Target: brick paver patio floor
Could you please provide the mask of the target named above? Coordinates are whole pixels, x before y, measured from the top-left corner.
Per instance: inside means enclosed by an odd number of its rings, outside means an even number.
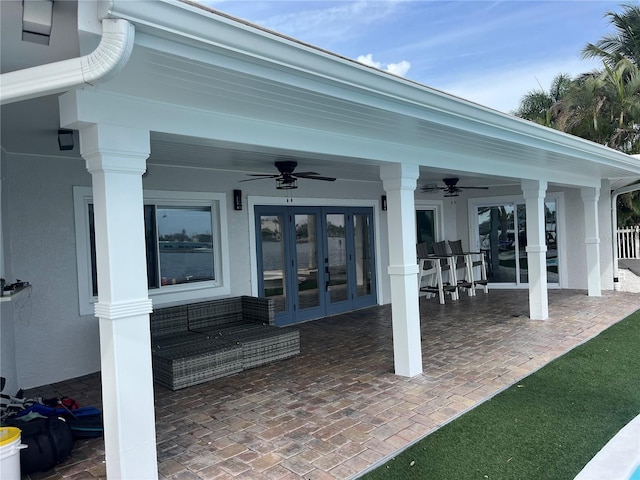
[[[163,479],[351,479],[453,419],[640,308],[639,294],[607,291],[601,298],[590,298],[582,291],[550,290],[550,320],[535,321],[528,319],[528,291],[492,290],[470,298],[463,294],[458,302],[441,305],[434,299],[421,299],[422,342],[424,373],[412,379],[394,376],[390,306],[377,307],[300,324],[302,353],[294,358],[175,392],[155,385],[159,477]],[[37,480],[59,478],[89,479],[106,477],[103,439],[77,441],[71,456],[54,470],[30,477]],[[82,405],[100,406],[100,376],[96,374],[40,388],[29,393],[72,396]]]

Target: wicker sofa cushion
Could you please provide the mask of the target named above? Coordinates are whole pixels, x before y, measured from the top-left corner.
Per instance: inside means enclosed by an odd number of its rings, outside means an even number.
[[[161,336],[188,331],[188,311],[186,305],[179,305],[181,306],[166,307],[155,310],[150,314],[150,327],[152,336]]]
[[[157,336],[152,336],[152,351],[176,347],[208,341],[210,337],[206,334],[192,331],[185,331],[168,335]]]
[[[157,382],[171,389],[176,390],[243,371],[242,360],[242,347],[218,338],[158,350],[152,354],[152,360],[154,377]]]
[[[244,322],[243,316],[242,301],[241,297],[235,297],[231,298],[227,298],[195,303],[187,305],[188,311],[188,320],[190,329],[198,329],[230,324],[239,324]]]
[[[223,338],[228,341],[234,342],[242,347],[242,364],[244,369],[252,368],[279,360],[292,357],[300,353],[300,339],[298,330],[285,328],[283,329],[271,326],[256,326],[258,327],[246,330],[227,333]]]

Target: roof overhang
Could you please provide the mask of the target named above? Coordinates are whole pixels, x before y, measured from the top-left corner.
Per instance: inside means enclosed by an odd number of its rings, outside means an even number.
[[[421,170],[438,169],[509,178],[553,179],[555,183],[592,186],[607,178],[624,185],[640,177],[640,161],[625,154],[491,109],[362,64],[188,2],[173,0],[139,1],[115,0],[96,3],[98,18],[124,18],[136,26],[135,47],[129,62],[119,75],[107,82],[74,94],[88,103],[103,107],[91,121],[105,121],[125,108],[127,121],[148,126],[155,144],[152,155],[161,158],[164,146],[185,146],[180,161],[188,162],[188,145],[246,152],[270,152],[255,158],[253,170],[259,169],[258,163],[270,163],[278,151],[297,152],[318,160],[376,165],[400,161],[419,165]],[[83,42],[95,23],[80,17],[97,15],[82,2],[78,22]],[[205,157],[194,162],[206,166]],[[68,126],[80,119],[67,118]]]
[[[376,160],[416,162],[420,165],[435,166],[452,156],[469,163],[482,164],[475,170],[482,171],[493,163],[500,168],[507,165],[516,170],[565,171],[569,175],[617,179],[640,174],[640,162],[626,154],[473,103],[359,63],[190,3],[172,0],[163,0],[150,3],[113,0],[105,14],[129,20],[136,25],[140,45],[147,49],[145,58],[166,81],[167,90],[191,107],[218,110],[221,114],[249,117],[298,129],[313,130],[334,137],[348,135],[381,145],[403,145],[402,154]],[[220,98],[230,99],[227,105],[220,105]]]

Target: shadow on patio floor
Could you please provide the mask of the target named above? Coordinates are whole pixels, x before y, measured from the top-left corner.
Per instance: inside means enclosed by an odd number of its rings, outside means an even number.
[[[541,321],[528,320],[528,291],[493,290],[487,295],[480,293],[475,297],[462,296],[458,302],[441,305],[434,299],[421,299],[421,327],[424,373],[411,379],[394,376],[390,306],[375,307],[298,325],[302,334],[300,356],[175,392],[155,385],[158,460],[161,479],[342,479],[354,477],[527,375],[640,308],[640,296],[624,292],[606,292],[602,298],[587,297],[583,291],[550,290],[550,320]],[[103,439],[78,441],[70,458],[54,470],[30,477],[37,480],[60,478],[90,479],[106,477]],[[32,390],[29,394],[72,396],[82,405],[100,406],[100,376],[96,374]]]

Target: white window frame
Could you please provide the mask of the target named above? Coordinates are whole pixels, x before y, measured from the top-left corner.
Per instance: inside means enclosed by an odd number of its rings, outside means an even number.
[[[566,288],[568,275],[565,256],[566,252],[565,209],[564,200],[564,192],[551,192],[547,191],[544,201],[556,201],[556,232],[559,239],[557,246],[557,256],[558,267],[559,283],[548,283],[548,288]],[[517,204],[526,204],[525,200],[523,195],[510,195],[508,196],[480,197],[468,199],[469,225],[469,236],[471,249],[479,249],[478,240],[478,232],[479,228],[476,207],[512,203],[517,208]],[[515,282],[517,283],[502,284],[496,283],[490,285],[494,288],[517,289],[521,288],[526,289],[530,284]]]
[[[230,291],[230,269],[227,218],[226,195],[222,193],[204,192],[186,192],[149,190],[143,192],[144,204],[175,207],[185,206],[206,206],[211,208],[212,218],[212,237],[214,245],[214,270],[215,280],[171,285],[163,285],[149,290],[149,297],[153,299],[154,305],[165,305],[175,303],[229,295]],[[89,228],[88,205],[93,202],[92,187],[74,186],[73,190],[78,286],[79,310],[81,315],[94,315],[94,305],[98,299],[92,293],[90,235]]]

